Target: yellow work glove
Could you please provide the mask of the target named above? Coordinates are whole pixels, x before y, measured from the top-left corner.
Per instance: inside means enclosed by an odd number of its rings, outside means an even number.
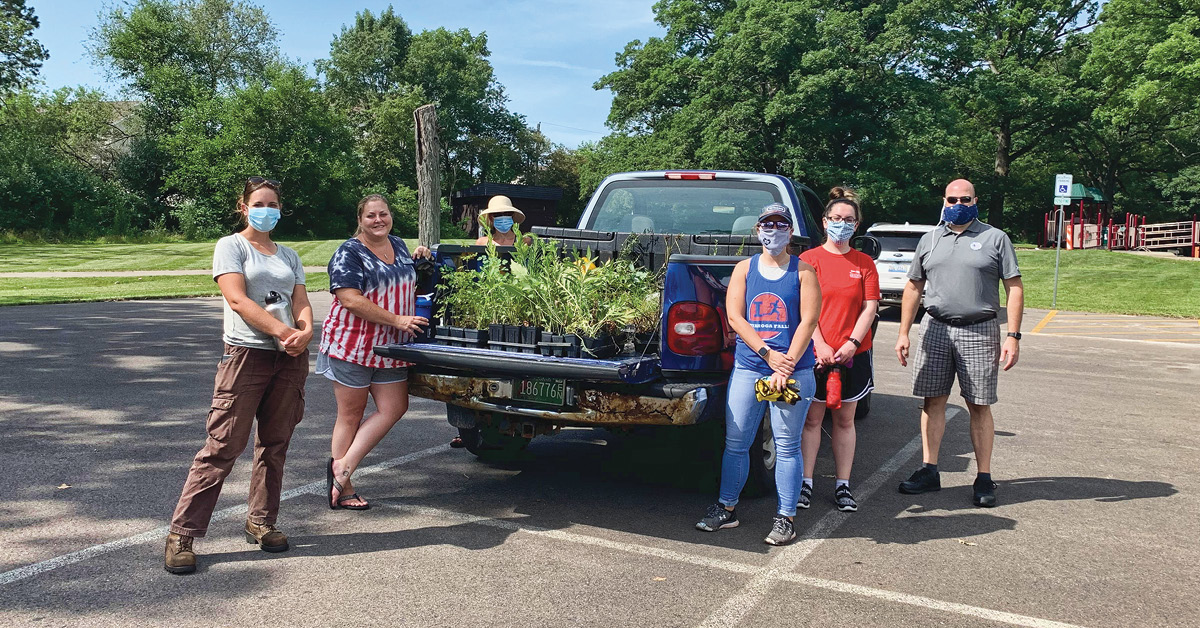
[[[798,391],[795,387],[795,379],[787,379],[787,384],[783,390],[779,391],[772,389],[769,382],[769,378],[762,378],[757,380],[755,385],[756,399],[759,401],[781,401],[790,405],[795,405],[801,398]]]

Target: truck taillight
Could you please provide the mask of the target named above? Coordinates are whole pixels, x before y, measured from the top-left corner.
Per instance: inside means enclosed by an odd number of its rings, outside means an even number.
[[[665,172],[665,178],[669,180],[714,180],[716,173],[710,172]]]
[[[690,301],[673,304],[667,313],[667,346],[673,352],[680,355],[705,355],[719,352],[723,349],[724,332],[719,312],[712,306],[698,302]]]

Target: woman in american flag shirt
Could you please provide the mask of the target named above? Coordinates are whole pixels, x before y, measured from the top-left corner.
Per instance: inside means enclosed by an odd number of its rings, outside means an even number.
[[[327,466],[327,498],[331,509],[367,510],[370,504],[356,494],[350,477],[366,455],[377,445],[408,408],[407,363],[376,355],[372,349],[378,345],[408,342],[430,321],[415,315],[416,274],[413,259],[401,238],[390,235],[393,222],[388,200],[380,194],[364,197],[357,205],[358,232],[337,249],[328,266],[333,303],[324,324],[316,372],[332,380],[338,409],[331,442],[331,457]],[[375,399],[376,412],[363,418],[369,395]],[[422,246],[415,251],[416,258],[428,256],[429,250]]]

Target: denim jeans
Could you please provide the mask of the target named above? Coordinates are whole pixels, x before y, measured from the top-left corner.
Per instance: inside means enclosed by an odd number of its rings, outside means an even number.
[[[763,376],[758,373],[735,366],[729,381],[726,405],[726,446],[723,454],[719,502],[727,506],[736,505],[749,473],[750,449],[766,408],[769,403],[776,458],[775,472],[778,500],[778,514],[794,517],[803,471],[803,460],[800,446],[802,430],[815,390],[814,374],[811,368],[797,369],[793,375],[802,398],[794,406],[781,402],[757,401],[754,388],[755,382]]]

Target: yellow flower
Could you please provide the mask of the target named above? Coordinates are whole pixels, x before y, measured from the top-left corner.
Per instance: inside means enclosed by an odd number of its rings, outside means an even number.
[[[584,257],[580,257],[577,262],[581,269],[581,274],[585,276],[590,270],[594,270],[596,266],[591,259]]]

